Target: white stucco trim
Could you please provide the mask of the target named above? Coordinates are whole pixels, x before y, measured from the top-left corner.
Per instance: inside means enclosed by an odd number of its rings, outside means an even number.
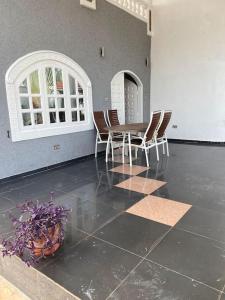
[[[93,129],[92,114],[93,107],[92,100],[92,87],[91,82],[88,76],[81,66],[65,55],[57,52],[46,50],[42,50],[40,51],[32,52],[18,59],[11,65],[6,73],[5,80],[6,85],[7,101],[8,105],[12,140],[12,142],[45,137],[54,135],[58,135],[89,130]],[[27,70],[31,69],[33,65],[38,66],[45,63],[58,64],[64,67],[76,77],[83,83],[84,91],[84,96],[88,105],[85,108],[87,117],[84,123],[61,123],[57,125],[40,126],[40,128],[21,128],[19,120],[18,109],[18,80],[21,80],[21,76],[26,73]]]

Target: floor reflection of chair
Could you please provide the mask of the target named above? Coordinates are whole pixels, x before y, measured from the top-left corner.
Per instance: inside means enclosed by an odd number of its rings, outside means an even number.
[[[96,194],[100,188],[102,184],[108,184],[108,185],[111,189],[112,185],[112,180],[110,180],[110,176],[114,176],[114,174],[110,174],[113,172],[110,173],[109,171],[109,167],[107,163],[106,164],[106,170],[105,172],[101,170],[102,171],[99,171],[98,164],[98,160],[96,159],[95,161],[96,165],[96,169],[98,181],[98,183],[96,187]],[[106,178],[106,183],[104,183],[104,178]]]
[[[147,169],[145,175],[146,173],[146,178],[150,178],[158,180],[165,181],[164,174],[167,168],[168,164],[168,158],[166,155],[166,157],[159,161],[156,161],[153,166],[153,164],[152,163],[151,168]],[[155,173],[154,175],[153,177],[153,173]]]

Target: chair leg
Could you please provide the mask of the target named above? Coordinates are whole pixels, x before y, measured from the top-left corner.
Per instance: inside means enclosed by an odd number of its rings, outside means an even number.
[[[137,159],[138,152],[138,148],[136,146],[135,151],[135,158]]]
[[[165,155],[165,147],[164,143],[162,144],[163,148],[163,155]]]
[[[130,166],[132,166],[132,157],[131,144],[131,140],[130,131],[128,134],[129,151],[129,156],[130,162]]]
[[[108,136],[108,138],[106,148],[106,157],[105,161],[108,162],[109,146],[110,142],[110,136]]]
[[[123,140],[122,153],[122,161],[124,165],[125,160],[124,155],[125,157],[125,138],[126,136],[124,132],[123,136]]]
[[[159,161],[159,154],[157,141],[155,138],[155,143],[156,151],[157,161]]]
[[[166,143],[167,155],[169,158],[169,148],[167,139],[166,138]]]
[[[148,150],[149,149],[145,148],[145,152],[146,160],[147,167],[149,167],[149,163],[148,154]]]
[[[111,141],[111,146],[112,156],[112,160],[114,163],[114,151],[113,144],[112,137],[110,137]]]
[[[95,149],[95,158],[97,158],[97,154],[98,140],[98,136],[96,136],[96,140]]]

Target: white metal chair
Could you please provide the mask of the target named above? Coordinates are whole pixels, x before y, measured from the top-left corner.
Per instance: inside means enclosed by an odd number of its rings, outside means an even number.
[[[157,161],[159,161],[159,155],[158,150],[156,137],[158,128],[160,127],[162,120],[162,116],[163,112],[162,111],[158,111],[156,112],[152,112],[150,116],[150,121],[147,129],[143,137],[137,136],[133,136],[131,139],[131,147],[133,147],[137,149],[141,149],[145,151],[146,161],[147,166],[149,167],[149,163],[148,154],[149,150],[154,147],[156,148]]]
[[[117,109],[112,109],[114,110],[107,110],[107,119],[109,126],[113,126],[120,125],[120,123],[118,117],[118,113]]]
[[[108,138],[108,131],[104,128],[108,127],[106,122],[105,115],[103,111],[97,111],[93,112],[93,121],[97,132],[96,136],[95,153],[95,159],[97,156],[97,152],[98,144],[107,144]]]
[[[163,112],[163,116],[162,121],[157,131],[156,139],[157,143],[157,148],[159,144],[163,146],[163,154],[165,154],[165,144],[166,146],[167,156],[169,156],[169,151],[168,142],[166,134],[166,130],[171,119],[172,113],[172,111],[171,110],[167,110]]]

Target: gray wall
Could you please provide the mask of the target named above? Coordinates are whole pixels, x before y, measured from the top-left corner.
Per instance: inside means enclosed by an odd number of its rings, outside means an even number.
[[[78,0],[0,0],[0,94],[1,107],[0,130],[0,178],[4,178],[89,154],[94,153],[94,131],[64,135],[13,143],[7,137],[7,132],[10,128],[4,78],[8,67],[18,58],[30,52],[41,50],[54,50],[69,56],[78,63],[87,73],[92,83],[93,89],[93,102],[94,110],[106,109],[110,107],[110,101],[104,101],[105,97],[110,99],[110,83],[112,78],[119,70],[128,69],[136,73],[142,81],[144,86],[144,120],[148,120],[149,116],[150,94],[150,74],[149,69],[145,67],[145,57],[149,56],[150,50],[150,40],[146,33],[146,25],[142,22],[103,0],[97,0],[97,10],[93,11],[80,6]],[[105,46],[105,59],[99,59],[99,46]],[[53,151],[53,144],[60,144],[61,148],[59,151]]]

